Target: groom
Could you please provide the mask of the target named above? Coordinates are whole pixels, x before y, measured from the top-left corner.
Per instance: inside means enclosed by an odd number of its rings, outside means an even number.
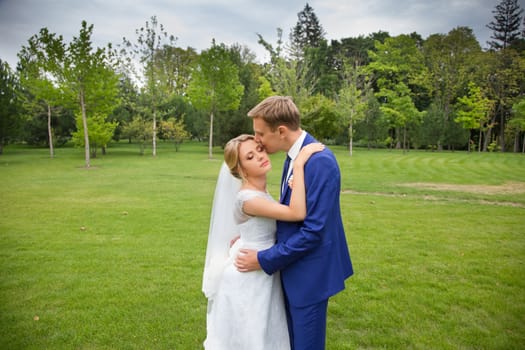
[[[287,222],[277,221],[277,243],[272,247],[263,251],[242,250],[235,263],[239,271],[246,272],[261,269],[270,275],[280,270],[286,305],[291,345],[293,350],[324,349],[326,334],[326,321],[328,298],[344,289],[346,279],[353,274],[353,270],[343,226],[340,210],[340,170],[333,153],[326,147],[324,151],[314,154],[305,165],[305,176],[307,215],[303,222]],[[313,137],[300,128],[300,113],[290,97],[273,96],[264,100],[247,113],[252,118],[254,133],[257,141],[263,144],[267,152],[271,154],[280,151],[288,152],[282,176],[280,202],[289,205],[291,193],[291,173],[293,161],[303,146],[316,141]]]

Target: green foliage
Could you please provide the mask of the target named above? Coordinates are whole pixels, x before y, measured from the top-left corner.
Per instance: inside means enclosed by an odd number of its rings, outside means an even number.
[[[130,122],[125,125],[122,131],[122,137],[129,139],[131,144],[131,140],[138,141],[140,148],[140,154],[143,155],[144,153],[146,143],[152,139],[153,135],[152,130],[152,122],[144,119],[139,116],[135,116]]]
[[[514,151],[516,152],[520,150],[519,144],[520,134],[525,132],[525,99],[522,99],[514,104],[512,110],[514,115],[512,119],[509,121],[508,126],[509,131],[513,133],[515,137],[515,144]],[[521,149],[525,153],[525,140],[524,138]]]
[[[61,69],[65,54],[65,48],[62,37],[51,33],[47,28],[41,28],[39,35],[35,35],[30,38],[27,45],[23,47],[18,56],[20,60],[18,69],[22,85],[26,92],[24,100],[28,114],[40,114],[43,110],[47,114],[48,144],[50,148],[50,156],[54,157],[53,140],[52,114],[67,103],[64,100],[63,91],[60,87],[59,83],[61,75]]]
[[[24,124],[24,134],[15,130],[4,132],[25,142],[44,144],[62,143],[70,137],[71,116],[80,113],[84,116],[85,144],[89,146],[87,119],[96,113],[108,115],[108,120],[120,122],[114,137],[120,139],[123,128],[135,115],[151,121],[153,150],[156,155],[157,126],[171,117],[181,120],[193,139],[201,140],[209,136],[209,153],[211,159],[213,147],[242,132],[251,132],[245,114],[263,98],[273,94],[291,96],[300,109],[314,110],[309,100],[320,93],[336,103],[341,125],[330,137],[337,144],[356,143],[370,147],[383,144],[386,139],[399,143],[402,131],[404,144],[414,148],[430,146],[439,150],[471,147],[476,142],[483,151],[495,142],[503,152],[514,142],[514,152],[524,139],[525,132],[519,130],[519,118],[512,111],[513,104],[525,93],[525,59],[523,55],[523,39],[513,39],[514,27],[519,26],[522,10],[515,0],[502,0],[495,10],[495,20],[488,27],[505,36],[493,38],[507,46],[483,52],[471,28],[458,26],[446,34],[432,34],[424,39],[417,33],[394,35],[382,31],[363,36],[326,41],[322,26],[309,3],[298,14],[298,21],[289,34],[287,43],[283,39],[283,29],[277,28],[276,44],[268,42],[258,33],[259,42],[270,54],[270,62],[261,64],[255,62],[255,53],[237,43],[229,47],[213,42],[210,48],[199,53],[191,47],[185,49],[175,46],[177,38],[167,32],[154,16],[136,31],[137,36],[134,42],[125,38],[119,52],[110,48],[93,50],[91,40],[93,27],[83,22],[79,35],[68,45],[61,37],[44,28],[30,39],[19,55],[20,61],[17,77],[24,88],[16,95],[25,99],[25,114],[15,107],[16,119]],[[494,104],[487,117],[488,121],[471,130],[463,129],[455,121],[459,98],[467,95],[470,83],[476,84]],[[45,125],[41,120],[46,114],[48,121],[48,140],[44,136]],[[360,71],[349,81],[348,73],[353,69]],[[17,126],[13,119],[6,124]],[[327,134],[327,130],[319,130],[318,134]],[[415,110],[426,113],[416,116]],[[85,164],[89,166],[88,151]],[[370,91],[378,94],[376,99]],[[56,135],[57,141],[50,140]]]
[[[106,117],[103,115],[97,114],[92,116],[87,120],[87,124],[89,131],[89,139],[91,155],[93,157],[97,157],[97,147],[103,148],[103,152],[113,137],[114,132],[118,125],[118,122],[110,122],[106,121]],[[76,122],[77,131],[72,133],[72,140],[77,146],[84,147],[84,135],[83,124],[81,115],[77,115]]]
[[[78,37],[74,37],[65,50],[63,56],[59,62],[60,66],[56,72],[58,82],[62,90],[66,105],[71,105],[76,115],[80,115],[82,119],[82,129],[84,133],[85,163],[86,167],[90,167],[90,154],[88,118],[95,115],[108,115],[118,102],[118,77],[112,65],[107,50],[101,48],[93,49],[91,40],[93,25],[89,25],[83,20]]]
[[[239,71],[237,66],[232,62],[227,49],[224,44],[217,45],[213,43],[211,48],[201,53],[199,57],[198,64],[192,75],[192,79],[188,88],[188,95],[193,105],[198,109],[204,110],[212,113],[220,111],[226,111],[238,108],[242,94],[244,90],[243,86],[239,81]]]
[[[303,103],[302,108],[303,111],[302,122],[304,128],[309,131],[317,138],[325,141],[330,140],[334,140],[335,135],[339,133],[341,128],[340,115],[337,111],[336,106],[334,101],[329,99],[322,95],[318,94],[309,98]]]
[[[185,130],[183,120],[177,120],[174,118],[170,118],[165,121],[161,121],[160,126],[160,138],[172,141],[175,145],[177,152],[181,143],[185,140],[189,139],[189,133]]]
[[[218,45],[213,42],[211,48],[201,53],[198,61],[198,65],[193,72],[192,79],[188,88],[188,96],[192,104],[198,109],[208,112],[210,116],[209,149],[209,158],[212,158],[214,117],[218,112],[234,110],[238,108],[244,91],[244,87],[239,80],[239,71],[238,67],[232,60],[229,52],[224,44]]]
[[[19,96],[19,82],[17,77],[6,62],[0,59],[0,154],[3,154],[3,147],[9,139],[16,139],[18,135],[22,122],[20,113],[21,103]]]
[[[259,79],[259,83],[260,85],[258,89],[258,97],[260,101],[261,101],[270,96],[274,95],[274,91],[272,89],[270,82],[264,76],[260,76]]]
[[[489,99],[483,96],[480,88],[473,83],[470,83],[468,95],[460,97],[457,104],[457,117],[455,118],[456,122],[461,123],[465,129],[474,129],[484,125],[484,124],[488,122],[488,113],[491,109],[493,104]]]
[[[514,104],[512,110],[515,115],[515,119],[513,119],[513,124],[517,125],[520,131],[525,131],[525,98],[524,98]]]

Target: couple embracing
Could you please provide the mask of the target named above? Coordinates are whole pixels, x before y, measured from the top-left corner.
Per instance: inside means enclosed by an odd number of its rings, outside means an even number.
[[[325,349],[327,307],[329,298],[344,289],[346,280],[353,272],[340,211],[340,170],[333,153],[300,128],[300,113],[290,97],[272,96],[262,101],[247,114],[253,121],[254,136],[242,135],[231,140],[225,147],[225,162],[220,172],[214,198],[203,279],[203,291],[208,299],[207,322],[207,337],[203,346],[208,350],[282,350]],[[266,189],[266,175],[272,167],[268,155],[279,151],[287,152],[287,156],[282,175],[280,201],[274,201]]]

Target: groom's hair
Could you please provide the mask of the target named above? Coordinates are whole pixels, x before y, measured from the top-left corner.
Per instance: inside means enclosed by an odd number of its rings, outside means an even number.
[[[262,101],[248,112],[248,116],[252,118],[262,118],[272,131],[275,131],[279,126],[283,125],[294,131],[300,127],[300,112],[290,96],[270,96]]]

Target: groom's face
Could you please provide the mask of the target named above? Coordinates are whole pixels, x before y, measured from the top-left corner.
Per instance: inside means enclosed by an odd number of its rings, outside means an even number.
[[[273,132],[266,122],[261,118],[253,118],[253,127],[255,138],[255,140],[263,145],[267,153],[272,154],[280,150],[281,140],[280,134],[278,128]]]

